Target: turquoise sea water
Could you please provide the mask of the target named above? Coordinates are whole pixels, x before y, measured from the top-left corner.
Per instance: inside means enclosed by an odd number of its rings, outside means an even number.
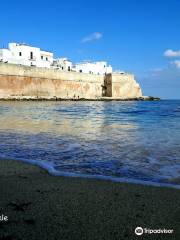
[[[143,102],[80,102],[0,102],[0,159],[17,159],[34,163],[44,167],[54,174],[74,176],[81,176],[103,178],[118,181],[124,181],[135,182],[159,185],[169,184],[178,188],[180,187],[180,100],[162,100],[164,101]]]

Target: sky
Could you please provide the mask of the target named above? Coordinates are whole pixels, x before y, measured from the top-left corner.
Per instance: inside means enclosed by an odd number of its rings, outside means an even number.
[[[1,2],[0,9],[0,48],[7,47],[8,42],[15,42],[26,43],[43,49],[53,51],[56,57],[67,57],[74,62],[78,62],[84,60],[92,60],[90,61],[104,60],[111,64],[114,70],[120,70],[133,73],[136,79],[140,84],[144,95],[157,96],[166,99],[180,99],[180,0],[89,0],[85,1],[81,0],[71,0],[65,1],[53,0],[49,1],[35,0],[28,1],[16,0],[7,0]]]

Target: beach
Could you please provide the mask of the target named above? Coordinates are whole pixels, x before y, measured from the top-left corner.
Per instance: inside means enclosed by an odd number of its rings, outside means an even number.
[[[83,239],[96,240],[105,239],[109,240],[130,239],[142,238],[142,236],[136,236],[134,232],[135,228],[139,226],[143,228],[158,229],[173,229],[173,234],[153,234],[146,236],[150,239],[179,239],[180,235],[180,190],[172,188],[147,186],[124,183],[117,183],[109,181],[80,178],[72,178],[49,175],[45,170],[35,166],[18,161],[8,160],[0,160],[0,215],[4,214],[8,217],[8,221],[0,221],[0,239],[11,239],[24,240],[29,239],[33,240],[46,239],[50,240],[69,239]]]

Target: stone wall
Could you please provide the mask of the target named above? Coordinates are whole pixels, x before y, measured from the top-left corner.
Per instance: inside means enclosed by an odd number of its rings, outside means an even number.
[[[102,96],[102,92],[103,76],[94,75],[72,72],[61,72],[57,70],[48,69],[32,67],[28,67],[16,65],[6,64],[0,63],[0,98],[14,98],[18,97],[23,98],[51,98],[55,97],[60,98],[88,98],[86,99],[97,98]]]
[[[142,97],[142,92],[140,87],[138,83],[135,81],[134,76],[135,75],[129,74],[119,74],[113,73],[112,76],[112,94],[113,98],[123,98],[121,99],[130,98],[137,98]]]
[[[48,99],[53,98],[75,99],[82,98],[91,99],[95,99],[103,97],[124,98],[135,98],[142,96],[141,90],[139,86],[134,79],[133,75],[122,74],[114,74],[105,76],[87,74],[72,72],[61,72],[57,70],[41,68],[32,67],[28,67],[19,65],[0,63],[0,98],[8,99],[19,98],[44,98]]]
[[[103,96],[108,97],[112,97],[112,74],[107,74],[104,78],[104,85],[103,92]]]

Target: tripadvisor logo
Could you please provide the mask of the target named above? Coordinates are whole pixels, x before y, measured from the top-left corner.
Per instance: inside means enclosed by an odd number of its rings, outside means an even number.
[[[139,236],[143,234],[172,234],[174,230],[172,229],[164,229],[166,228],[160,229],[153,229],[138,227],[136,227],[135,232],[135,234]]]
[[[143,233],[143,228],[141,227],[136,227],[135,232],[136,235],[142,235]]]

